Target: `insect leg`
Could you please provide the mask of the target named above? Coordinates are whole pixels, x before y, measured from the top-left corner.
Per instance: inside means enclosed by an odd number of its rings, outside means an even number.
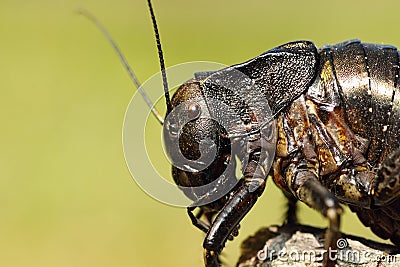
[[[196,207],[188,207],[187,210],[189,216],[191,220],[192,224],[205,233],[207,233],[210,228],[210,226],[201,220],[200,219],[204,212],[204,210],[200,208],[200,211],[195,215],[194,216],[193,212]]]
[[[237,235],[240,222],[243,218],[251,209],[264,190],[265,186],[265,182],[268,172],[266,168],[267,163],[265,157],[261,151],[262,142],[259,139],[251,141],[248,147],[249,157],[249,161],[243,170],[243,176],[245,177],[240,180],[238,185],[223,208],[218,214],[213,222],[211,227],[203,243],[204,250],[204,259],[207,267],[213,267],[220,266],[219,263],[218,256],[224,247],[227,240],[236,235]]]
[[[293,197],[287,197],[288,201],[288,209],[286,213],[286,219],[285,223],[289,225],[294,225],[298,223],[296,211],[297,211],[297,199]]]
[[[355,212],[365,226],[370,227],[375,234],[383,239],[389,239],[398,246],[400,245],[400,217],[399,213],[400,207],[400,194],[399,190],[400,176],[400,149],[397,149],[385,159],[378,170],[371,179],[371,185],[370,198],[371,206],[366,209],[359,205],[349,205],[352,211]]]
[[[373,182],[376,176],[376,172],[369,167],[367,163],[359,165],[350,165],[341,170],[339,174],[333,177],[335,178],[327,180],[333,181],[328,185],[329,191],[333,193],[337,199],[341,201],[350,205],[354,205],[365,208],[370,208],[371,204],[371,191],[373,187]]]
[[[309,206],[320,212],[325,217],[329,220],[329,226],[326,233],[325,244],[325,249],[333,251],[337,248],[336,242],[339,237],[340,217],[342,209],[339,205],[337,200],[320,182],[317,178],[313,169],[313,167],[309,166],[305,160],[302,160],[298,162],[295,161],[291,163],[287,172],[286,173],[286,179],[292,181],[292,189],[297,198]],[[329,256],[326,252],[324,257],[325,266],[334,266],[334,262],[331,262],[328,257]]]
[[[203,245],[205,249],[205,260],[206,266],[212,267],[219,266],[217,259],[218,255],[231,235],[233,231],[237,230],[239,224],[242,219],[251,209],[264,189],[265,185],[265,181],[262,179],[249,179],[243,178],[241,187],[236,191],[231,199],[227,203],[222,210],[217,216],[213,222],[212,226],[206,237]]]
[[[374,193],[373,191],[375,205],[381,206],[393,201],[395,199],[400,197],[400,148],[399,148],[387,157],[383,162],[377,174],[374,184]]]

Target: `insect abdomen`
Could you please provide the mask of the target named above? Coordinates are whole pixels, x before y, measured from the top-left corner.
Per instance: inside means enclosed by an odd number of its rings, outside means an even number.
[[[398,100],[400,94],[398,86],[399,62],[399,54],[397,49],[392,46],[360,43],[360,41],[351,41],[343,43],[331,47],[334,68],[347,115],[346,117],[350,127],[357,134],[370,141],[366,156],[369,163],[374,166],[400,145],[398,134],[400,124],[399,122],[400,114],[397,109],[393,109],[393,102],[395,98]]]
[[[333,108],[340,106],[347,124],[351,131],[358,136],[360,140],[367,140],[364,147],[358,147],[363,153],[369,165],[378,168],[385,158],[400,147],[400,105],[399,52],[394,46],[361,43],[357,40],[353,40],[331,46],[327,46],[320,50],[320,62],[319,75],[307,94],[318,101],[321,106],[327,106]],[[397,200],[382,207],[365,208],[349,204],[352,211],[356,212],[363,224],[371,228],[374,233],[385,239],[389,238],[396,244],[400,244],[400,236],[397,232],[400,226],[400,219],[397,213],[400,202]]]
[[[325,81],[326,87],[323,99],[333,105],[341,105],[345,112],[344,116],[350,129],[358,136],[369,141],[367,145],[365,157],[372,166],[377,166],[389,154],[400,146],[400,138],[399,134],[400,126],[399,51],[393,46],[362,43],[356,39],[335,45],[324,47],[320,52],[321,64],[320,71],[327,71],[330,67],[334,78],[330,81]],[[321,94],[321,88],[314,88],[314,94]]]

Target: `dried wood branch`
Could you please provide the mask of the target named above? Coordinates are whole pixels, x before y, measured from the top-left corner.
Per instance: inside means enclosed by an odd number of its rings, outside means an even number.
[[[378,267],[387,266],[400,266],[400,248],[390,245],[376,242],[359,237],[343,234],[339,240],[337,253],[324,250],[324,241],[325,229],[301,225],[294,225],[290,226],[272,226],[260,229],[255,234],[244,241],[241,248],[242,252],[237,265],[239,267],[252,267],[297,266],[295,267],[306,266],[316,267],[322,266],[322,261],[324,253],[331,253],[332,257],[337,257],[336,266],[358,266]]]

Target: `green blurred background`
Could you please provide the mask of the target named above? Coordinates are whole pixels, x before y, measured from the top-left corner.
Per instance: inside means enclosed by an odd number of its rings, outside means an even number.
[[[60,267],[67,266],[202,266],[202,233],[190,224],[185,209],[171,207],[156,201],[143,193],[130,176],[125,164],[121,141],[122,124],[125,110],[135,90],[112,49],[92,23],[75,13],[76,8],[86,8],[100,18],[114,36],[135,70],[140,80],[144,81],[159,70],[152,29],[145,1],[97,0],[41,0],[37,1],[1,0],[0,5],[0,119],[2,125],[0,143],[0,266]],[[231,64],[242,62],[278,45],[292,40],[307,39],[314,41],[319,46],[354,38],[369,42],[386,43],[400,46],[400,35],[397,28],[400,1],[262,1],[225,1],[205,0],[199,1],[153,0],[159,23],[167,65],[171,66],[182,62],[205,60]],[[237,260],[241,241],[262,226],[281,223],[285,204],[281,195],[270,182],[264,194],[243,222],[240,236],[233,242],[228,242],[223,258],[231,267]],[[342,223],[344,232],[374,238],[370,231],[361,225],[357,218],[347,210]],[[303,223],[326,227],[327,223],[314,211],[302,206],[300,216]],[[160,126],[152,122],[153,137],[159,139]]]

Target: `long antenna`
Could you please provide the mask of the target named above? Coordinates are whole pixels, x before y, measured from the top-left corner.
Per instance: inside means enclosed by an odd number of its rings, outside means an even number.
[[[152,5],[150,0],[148,0],[148,5],[151,16],[152,21],[156,40],[161,71],[162,75],[164,91],[164,94],[166,102],[167,109],[167,113],[171,112],[173,108],[171,102],[169,94],[168,85],[166,74],[164,59],[161,44],[161,42],[158,30],[156,19]]]
[[[78,13],[86,17],[92,21],[100,30],[107,39],[117,53],[124,67],[128,73],[135,86],[141,94],[153,114],[162,126],[164,122],[164,120],[162,117],[157,111],[154,106],[154,105],[142,87],[141,84],[132,70],[130,66],[125,57],[114,40],[108,32],[104,26],[96,17],[86,10],[80,9],[79,8]],[[168,94],[167,108],[169,103],[170,103]],[[163,80],[164,78],[165,67],[163,66],[164,70],[163,75]]]

